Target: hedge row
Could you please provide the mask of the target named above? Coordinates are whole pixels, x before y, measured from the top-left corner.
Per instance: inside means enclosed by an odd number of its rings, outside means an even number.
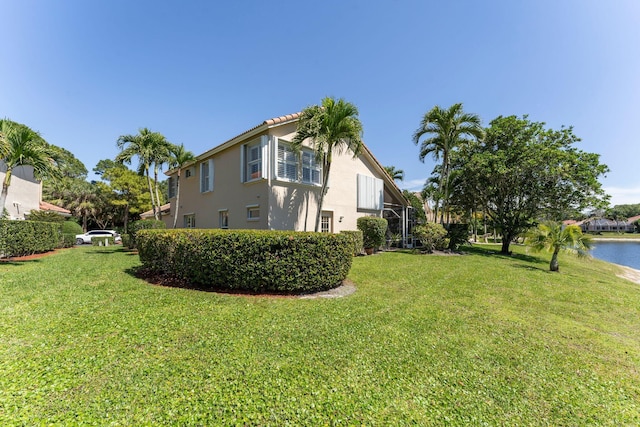
[[[58,223],[31,221],[0,220],[0,257],[11,257],[31,255],[37,253],[48,252],[60,247],[62,243],[61,225]]]
[[[353,241],[350,236],[343,234],[248,230],[232,230],[177,229],[173,230],[139,230],[136,237],[140,259],[144,267],[154,272],[169,275],[203,288],[247,291],[263,293],[303,293],[330,289],[338,286],[346,278],[352,263]]]

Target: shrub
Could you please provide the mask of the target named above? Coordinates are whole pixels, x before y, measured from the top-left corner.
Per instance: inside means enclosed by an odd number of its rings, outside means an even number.
[[[136,236],[137,232],[141,230],[152,229],[166,229],[166,225],[163,221],[159,220],[151,219],[141,220],[133,222],[129,225],[128,230],[130,237],[127,247],[133,250],[136,246]]]
[[[68,220],[62,223],[62,233],[65,234],[73,234],[75,239],[75,235],[84,233],[82,228],[79,224],[74,221],[70,220]]]
[[[388,224],[387,220],[383,218],[366,216],[357,219],[357,227],[363,234],[363,244],[364,248],[372,248],[377,249],[385,243],[385,237]]]
[[[348,235],[340,234],[253,230],[185,229],[166,230],[141,230],[136,234],[140,259],[144,267],[153,272],[172,276],[203,288],[259,292],[296,293],[325,290],[338,286],[346,277],[350,269],[352,260],[352,240]]]
[[[430,253],[435,249],[441,249],[445,248],[445,237],[448,233],[440,223],[429,223],[417,226],[413,230],[413,235],[420,240],[425,250]]]
[[[129,234],[123,234],[121,235],[122,243],[123,247],[126,247],[130,249],[133,249],[133,245],[131,241],[131,235]]]
[[[107,236],[95,236],[91,238],[91,242],[92,246],[112,246],[116,244],[114,238],[115,237]]]
[[[62,233],[62,238],[61,247],[66,248],[72,247],[75,246],[76,240],[76,234]]]
[[[0,256],[5,257],[22,256],[51,251],[61,246],[61,240],[60,225],[55,223],[34,221],[26,221],[0,220]]]
[[[447,248],[451,250],[457,250],[462,245],[468,243],[469,239],[469,224],[449,224],[448,227],[447,237],[449,241]]]
[[[363,247],[363,235],[362,231],[358,230],[342,230],[341,233],[348,236],[351,240],[352,249],[353,251],[353,255],[356,256],[362,253]]]
[[[35,221],[61,223],[65,222],[65,217],[54,212],[47,211],[43,211],[31,210],[28,215],[28,220]]]

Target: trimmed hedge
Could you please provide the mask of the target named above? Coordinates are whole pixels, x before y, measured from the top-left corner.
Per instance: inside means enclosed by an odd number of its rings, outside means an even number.
[[[339,232],[350,237],[353,251],[353,255],[356,256],[361,254],[363,250],[363,235],[362,231],[358,230],[344,230]]]
[[[128,228],[128,233],[130,237],[126,245],[130,249],[136,248],[136,236],[137,232],[141,230],[152,229],[166,229],[166,225],[163,221],[159,220],[151,219],[141,220],[135,221],[130,224]]]
[[[59,223],[55,223],[35,221],[0,220],[0,257],[7,257],[24,256],[51,251],[60,247],[62,238]]]
[[[378,249],[385,243],[385,239],[388,223],[386,219],[377,217],[366,216],[357,218],[357,227],[363,234],[363,242],[364,248],[369,248]]]
[[[212,289],[246,291],[262,293],[300,293],[326,290],[339,286],[346,277],[351,267],[353,246],[350,237],[344,234],[335,234],[285,231],[199,229],[173,229],[169,230],[140,230],[137,234],[137,243],[140,259],[144,267],[153,272],[178,278],[198,287]]]

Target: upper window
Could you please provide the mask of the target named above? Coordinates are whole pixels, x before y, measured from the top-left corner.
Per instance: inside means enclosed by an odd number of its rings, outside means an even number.
[[[321,185],[321,168],[317,163],[313,151],[307,148],[303,148],[300,155],[296,154],[289,143],[283,140],[278,140],[277,177],[285,180],[317,185]]]
[[[249,144],[244,146],[245,170],[245,182],[256,180],[262,178],[262,146],[259,140],[257,143]]]
[[[208,192],[213,190],[213,159],[208,159],[210,160],[200,163],[200,192]]]
[[[177,181],[176,177],[169,177],[168,180],[168,194],[169,198],[172,198],[176,196],[177,182]]]
[[[294,181],[298,179],[298,157],[289,144],[278,143],[277,173],[278,177]]]
[[[321,169],[316,160],[315,155],[312,151],[308,150],[304,150],[302,154],[302,179],[304,183],[318,184],[318,186],[321,182]]]

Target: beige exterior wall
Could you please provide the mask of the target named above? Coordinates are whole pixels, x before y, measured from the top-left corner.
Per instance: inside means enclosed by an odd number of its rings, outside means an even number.
[[[178,229],[184,227],[184,215],[195,215],[195,228],[219,228],[220,211],[224,210],[228,211],[229,228],[240,229],[267,229],[268,198],[267,179],[262,179],[244,184],[241,180],[241,158],[242,144],[237,144],[210,157],[213,161],[213,190],[205,193],[200,192],[200,186],[201,160],[191,166],[192,173],[191,177],[186,177],[186,171],[182,170],[180,182],[180,202],[177,225]],[[260,211],[260,219],[248,219],[248,207],[257,207]],[[262,134],[246,141],[257,142],[262,139]],[[173,219],[173,208],[177,199],[173,198],[169,201],[172,203],[171,226]]]
[[[314,231],[320,186],[289,181],[277,178],[277,152],[279,139],[290,142],[295,134],[297,123],[293,122],[264,129],[261,133],[247,136],[226,148],[211,150],[209,158],[213,159],[214,176],[213,191],[206,193],[200,193],[200,164],[208,159],[203,158],[190,167],[193,175],[187,179],[184,169],[181,177],[179,214],[177,226],[184,227],[184,215],[195,215],[195,227],[200,228],[219,228],[219,211],[227,209],[230,229],[263,229],[309,231]],[[354,160],[350,152],[341,155],[334,155],[330,173],[329,186],[323,205],[323,211],[330,219],[330,231],[357,230],[357,217],[368,215],[382,216],[382,210],[357,210],[357,174],[378,178],[383,178],[379,168],[363,154]],[[241,179],[241,171],[243,167],[243,146],[259,141],[264,145],[263,156],[268,156],[263,163],[262,179],[244,184]],[[247,220],[247,209],[252,206],[260,207],[260,216],[259,220]],[[385,202],[403,203],[399,200],[394,201],[385,186]],[[171,198],[172,210],[176,199]],[[172,215],[168,225],[172,226]]]
[[[19,166],[12,170],[11,183],[8,192],[5,207],[8,213],[10,219],[24,219],[26,214],[33,210],[39,210],[39,203],[41,199],[42,191],[41,182],[35,179],[33,173],[33,168],[30,166]],[[0,161],[0,183],[4,180],[6,173],[6,165]]]

